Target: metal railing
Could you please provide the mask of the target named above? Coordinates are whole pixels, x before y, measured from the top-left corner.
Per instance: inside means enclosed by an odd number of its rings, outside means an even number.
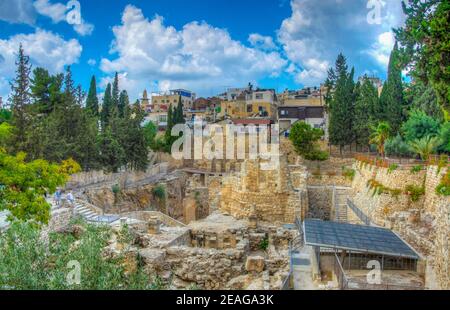
[[[348,278],[338,256],[334,252],[335,259],[334,266],[334,270],[340,290],[345,290],[424,290],[424,286],[420,285],[404,285],[387,283],[379,284],[370,284],[370,283]]]
[[[371,221],[370,218],[355,205],[352,200],[348,198],[347,201],[347,205],[355,214],[365,225],[371,225]]]

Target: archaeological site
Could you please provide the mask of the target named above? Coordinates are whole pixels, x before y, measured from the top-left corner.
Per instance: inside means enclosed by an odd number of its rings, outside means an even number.
[[[449,236],[450,198],[437,195],[435,189],[442,177],[448,173],[448,167],[437,164],[417,169],[407,162],[390,169],[379,160],[368,157],[346,158],[333,157],[321,163],[305,161],[295,154],[287,140],[283,138],[279,168],[275,170],[261,170],[261,160],[176,161],[169,157],[160,156],[145,173],[123,172],[116,173],[90,172],[74,174],[65,188],[76,194],[75,210],[61,206],[53,209],[48,229],[63,232],[74,218],[80,218],[93,225],[109,225],[114,233],[105,250],[110,257],[124,253],[126,270],[134,270],[140,265],[148,276],[158,279],[167,289],[245,290],[337,290],[341,289],[400,290],[449,289],[450,281]],[[128,227],[131,237],[126,243],[119,237],[122,227]]]

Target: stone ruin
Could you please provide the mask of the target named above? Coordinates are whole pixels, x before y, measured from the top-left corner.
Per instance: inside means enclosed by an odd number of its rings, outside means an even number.
[[[143,264],[145,272],[152,277],[158,276],[170,289],[184,289],[194,287],[205,289],[280,289],[289,271],[289,261],[288,252],[289,242],[296,235],[296,231],[274,226],[266,223],[258,222],[256,227],[252,227],[247,220],[237,220],[232,217],[215,212],[203,220],[191,222],[188,226],[166,223],[155,216],[144,216],[129,227],[133,237],[131,244],[127,249],[114,237],[107,250],[108,253],[125,253],[126,260],[125,265],[131,271],[138,263]],[[120,232],[119,225],[114,231]]]

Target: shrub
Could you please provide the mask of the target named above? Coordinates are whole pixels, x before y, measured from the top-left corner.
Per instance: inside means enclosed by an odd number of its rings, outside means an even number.
[[[400,135],[397,135],[397,136],[393,138],[389,138],[385,143],[385,151],[387,156],[392,156],[407,157],[412,155],[412,153],[409,146],[403,139]]]
[[[409,119],[403,124],[402,128],[405,138],[407,142],[411,142],[415,140],[419,140],[429,136],[437,136],[439,133],[440,126],[438,121],[429,116],[422,111],[418,110],[413,110],[410,114]]]
[[[342,168],[343,170],[343,176],[350,180],[350,181],[354,181],[353,180],[356,174],[356,171],[353,169],[348,168],[344,167]]]
[[[160,184],[161,185],[157,185],[154,189],[153,187],[152,193],[154,197],[160,200],[164,200],[165,198],[166,193],[166,189],[165,189],[164,185]]]
[[[412,202],[417,202],[425,193],[425,188],[424,186],[420,186],[408,185],[405,189],[405,194],[409,195],[411,199]]]
[[[436,193],[439,195],[446,196],[450,196],[450,169],[448,169],[447,173],[444,175],[440,183],[436,189]]]
[[[411,150],[412,150],[422,158],[420,159],[425,160],[425,161],[429,159],[430,155],[434,153],[439,144],[439,139],[436,137],[428,136],[411,142],[410,141]]]
[[[6,232],[0,235],[0,275],[0,288],[43,290],[64,290],[68,289],[95,290],[130,289],[149,289],[149,279],[140,267],[136,270],[129,273],[125,270],[124,258],[122,254],[112,257],[105,257],[103,249],[107,246],[112,233],[111,228],[107,226],[88,225],[82,222],[76,225],[82,227],[80,234],[64,233],[51,233],[47,241],[40,237],[42,232],[37,226],[28,223],[14,222]],[[81,280],[79,284],[70,283],[66,278],[73,269],[70,265],[70,261],[78,261],[82,269]]]
[[[323,137],[324,133],[322,129],[313,128],[308,124],[302,121],[294,124],[291,129],[289,137],[297,153],[303,157],[308,160],[313,160],[322,161],[327,160],[329,156],[327,152],[322,151],[318,149],[317,142],[319,140]]]
[[[441,127],[439,135],[441,146],[440,144],[439,150],[442,152],[446,152],[450,153],[450,122],[445,122]]]
[[[261,240],[261,243],[260,241],[258,248],[264,251],[266,251],[267,250],[269,245],[269,241],[268,237],[265,237],[265,238]]]
[[[398,164],[391,164],[388,169],[388,174],[392,173],[394,171],[399,167]]]
[[[418,173],[424,169],[425,168],[421,165],[417,165],[417,166],[412,167],[410,171],[410,172],[414,174]]]

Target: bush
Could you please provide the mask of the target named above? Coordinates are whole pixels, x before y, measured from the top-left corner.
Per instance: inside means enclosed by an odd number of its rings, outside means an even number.
[[[69,289],[94,290],[141,289],[149,289],[151,282],[140,267],[135,271],[127,273],[125,269],[124,258],[121,254],[114,257],[104,257],[103,250],[108,244],[112,232],[109,226],[88,225],[84,223],[76,224],[82,228],[80,234],[66,233],[50,233],[48,241],[41,237],[42,232],[37,226],[28,223],[14,222],[6,232],[0,235],[0,289],[64,290]],[[73,261],[78,262],[81,268],[81,276],[79,284],[67,281],[75,267],[68,263]]]
[[[440,183],[436,189],[436,193],[439,195],[446,196],[450,196],[450,169],[448,169],[447,173],[443,177]]]
[[[450,122],[445,122],[441,127],[439,135],[441,145],[439,147],[439,151],[444,152],[450,153]]]
[[[385,143],[385,151],[387,156],[409,157],[413,155],[408,144],[404,141],[400,135],[397,135],[397,136],[393,138],[389,138]]]
[[[425,188],[422,186],[420,187],[412,185],[408,185],[405,190],[406,195],[410,195],[412,203],[413,202],[417,202],[420,198],[422,196],[425,194]]]
[[[422,111],[418,110],[413,110],[410,114],[409,119],[403,124],[402,128],[406,141],[409,142],[422,139],[429,136],[437,136],[439,133],[440,126],[439,122],[434,119],[426,114]]]
[[[343,176],[352,181],[353,181],[354,178],[356,174],[356,171],[354,169],[350,169],[345,167],[341,168],[343,169]]]
[[[302,121],[293,124],[290,132],[289,137],[297,153],[302,156],[306,159],[316,161],[323,161],[327,160],[329,156],[327,152],[321,151],[316,144],[318,140],[319,140],[323,137],[324,133],[322,129],[313,128],[308,124]]]
[[[415,174],[420,172],[420,171],[424,170],[424,167],[422,165],[418,165],[413,167],[412,167],[410,171],[411,171],[411,173]]]
[[[164,186],[160,184],[161,185],[157,185],[154,189],[153,187],[152,193],[154,197],[160,200],[164,200],[166,195],[166,190]]]
[[[268,237],[265,237],[259,244],[259,249],[261,249],[261,250],[265,251],[267,250],[269,245],[269,241]]]

